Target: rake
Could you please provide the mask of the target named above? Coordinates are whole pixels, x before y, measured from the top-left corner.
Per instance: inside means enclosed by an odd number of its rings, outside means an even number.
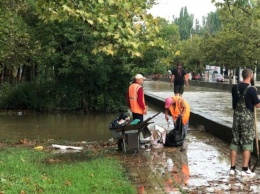
[[[256,148],[257,154],[257,158],[256,162],[251,171],[254,172],[259,161],[259,148],[258,137],[258,133],[257,120],[256,107],[254,107],[254,117],[255,133],[255,138]],[[251,79],[251,85],[254,86],[255,86],[255,80],[253,79]],[[249,160],[249,165],[250,167],[251,160]]]

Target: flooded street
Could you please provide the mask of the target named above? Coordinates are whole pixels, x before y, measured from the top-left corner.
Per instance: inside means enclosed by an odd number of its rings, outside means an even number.
[[[110,122],[114,119],[116,115],[102,114],[104,115],[86,115],[60,114],[27,114],[25,113],[21,115],[0,116],[0,140],[5,140],[9,139],[16,140],[24,139],[39,140],[45,140],[52,139],[57,140],[80,141],[92,141],[107,140],[111,138],[111,134],[108,128]]]
[[[231,93],[222,90],[218,90],[210,88],[193,86],[188,86],[190,87],[185,87],[185,90],[183,96],[189,103],[191,107],[191,111],[211,119],[212,120],[221,120],[225,121],[229,125],[231,125],[233,112],[231,106]],[[164,98],[174,95],[173,91],[173,87],[171,87],[169,83],[165,82],[160,82],[147,81],[145,84],[145,92]]]
[[[199,114],[208,119],[218,122],[220,122],[230,127],[232,126],[233,115],[232,102],[231,93],[227,91],[223,90],[216,89],[203,87],[193,86],[185,87],[183,96],[191,106],[191,111]],[[146,81],[144,84],[144,88],[145,92],[162,98],[163,99],[169,96],[174,96],[173,89],[168,82],[154,81]],[[260,118],[260,109],[257,109],[257,118]],[[260,125],[260,119],[257,119],[258,126]],[[259,135],[260,135],[259,127],[258,127]]]

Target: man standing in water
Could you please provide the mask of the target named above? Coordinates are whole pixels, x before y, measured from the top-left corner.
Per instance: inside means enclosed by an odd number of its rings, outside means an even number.
[[[140,74],[136,74],[134,80],[134,81],[129,87],[127,97],[127,102],[128,106],[131,110],[133,118],[133,120],[138,119],[141,121],[139,122],[143,122],[143,115],[146,114],[147,114],[146,104],[145,103],[144,94],[142,86],[142,84],[145,78]]]
[[[190,85],[188,83],[188,78],[187,78],[185,70],[183,69],[181,64],[179,61],[177,64],[177,68],[173,69],[172,72],[171,79],[170,83],[172,87],[172,84],[174,84],[174,90],[175,96],[182,96],[182,95],[184,91],[184,82],[186,82],[186,86]]]
[[[250,84],[253,77],[253,71],[250,69],[244,69],[242,73],[243,81],[233,86],[232,91],[232,106],[234,111],[233,118],[232,134],[233,136],[232,141],[230,147],[230,154],[231,166],[229,174],[234,175],[238,173],[236,169],[236,162],[237,152],[242,149],[243,154],[242,171],[240,176],[248,176],[252,177],[256,174],[250,171],[249,164],[250,156],[253,149],[253,144],[255,128],[254,113],[254,107],[260,108],[260,101],[257,94],[256,88],[251,86]]]

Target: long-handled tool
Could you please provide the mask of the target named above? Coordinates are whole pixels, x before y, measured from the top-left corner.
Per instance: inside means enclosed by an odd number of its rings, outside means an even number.
[[[258,135],[257,120],[256,112],[256,108],[254,108],[254,118],[255,122],[254,120],[255,124],[255,138],[256,144],[257,158],[256,162],[251,171],[254,172],[257,165],[259,161],[259,148]]]

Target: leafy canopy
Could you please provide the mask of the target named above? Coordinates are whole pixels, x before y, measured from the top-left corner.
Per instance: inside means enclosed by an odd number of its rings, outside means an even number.
[[[53,21],[65,21],[72,18],[77,21],[83,20],[97,40],[94,49],[91,51],[95,54],[101,52],[113,56],[119,54],[123,50],[127,52],[132,57],[138,57],[142,55],[141,51],[147,46],[155,45],[158,40],[154,38],[160,29],[158,24],[158,20],[153,18],[151,14],[147,14],[146,10],[150,8],[154,3],[154,1],[138,0],[133,1],[125,0],[91,0],[87,1],[77,0],[37,0],[37,9],[40,14],[42,19],[46,22]],[[142,41],[144,38],[146,42]]]

